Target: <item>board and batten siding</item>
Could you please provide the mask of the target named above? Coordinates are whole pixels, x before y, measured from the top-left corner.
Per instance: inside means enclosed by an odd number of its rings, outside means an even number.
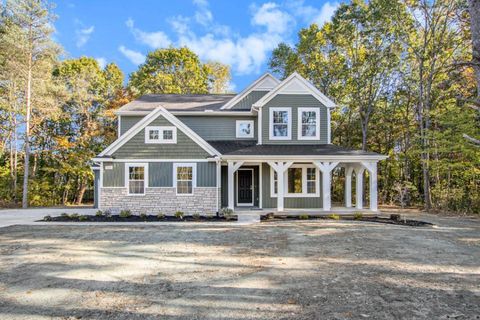
[[[174,179],[173,164],[176,162],[150,162],[148,165],[148,187],[174,187],[173,183]],[[125,187],[125,163],[121,162],[111,162],[107,163],[104,163],[103,187]],[[197,187],[216,187],[216,162],[196,162],[197,170],[196,168],[197,175]],[[113,169],[106,170],[109,165]]]
[[[145,130],[143,129],[139,132],[113,153],[113,156],[118,159],[199,159],[203,159],[210,156],[206,151],[179,129],[177,129],[177,144],[149,144],[145,143]],[[148,126],[173,126],[173,124],[160,115],[158,118],[151,122]]]
[[[231,110],[250,110],[253,104],[259,100],[270,91],[252,91],[234,105],[232,106]]]
[[[313,96],[309,94],[279,94],[267,103],[267,104],[262,107],[262,144],[328,144],[328,131],[327,108]],[[292,109],[291,114],[292,119],[291,140],[269,140],[270,121],[269,110],[272,107],[289,107]],[[320,114],[320,131],[319,140],[298,140],[298,135],[297,131],[298,125],[298,108],[304,108],[302,107],[308,108],[312,107],[319,108]]]
[[[240,116],[236,117],[230,116],[205,116],[178,116],[179,121],[180,120],[205,140],[209,141],[222,140],[257,140],[257,118],[252,116]],[[236,120],[254,120],[254,138],[236,138]]]
[[[284,207],[287,208],[297,209],[304,208],[317,209],[323,207],[322,202],[322,197],[321,182],[320,185],[320,197],[304,197],[298,198],[284,197]],[[262,169],[262,182],[263,186],[262,195],[262,202],[263,208],[277,208],[277,197],[271,198],[270,168],[271,169],[269,165],[264,163]],[[318,178],[321,179],[321,172]]]
[[[144,118],[146,116],[125,116],[123,115],[119,117],[120,119],[119,123],[120,127],[120,135],[122,135],[132,127],[138,122]]]

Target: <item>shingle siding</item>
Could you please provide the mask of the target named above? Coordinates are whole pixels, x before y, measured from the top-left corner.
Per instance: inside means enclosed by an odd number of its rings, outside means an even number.
[[[179,119],[204,139],[209,141],[222,140],[257,140],[257,118],[253,116],[240,116],[236,117],[230,116],[178,116]],[[236,138],[236,120],[254,120],[254,138]]]
[[[182,130],[177,129],[177,144],[145,144],[145,130],[142,130],[133,137],[117,150],[113,154],[113,156],[119,159],[199,159],[203,159],[211,156],[195,142],[181,131]],[[150,126],[173,126],[170,122],[161,116],[160,116],[148,125]]]
[[[328,143],[328,131],[327,108],[313,96],[308,94],[279,94],[262,107],[262,144],[324,144]],[[269,133],[270,128],[269,123],[269,110],[273,107],[289,107],[292,109],[291,116],[292,117],[291,140],[269,140]],[[319,140],[298,140],[297,130],[298,126],[298,108],[302,107],[312,107],[319,108],[320,112],[320,136]]]

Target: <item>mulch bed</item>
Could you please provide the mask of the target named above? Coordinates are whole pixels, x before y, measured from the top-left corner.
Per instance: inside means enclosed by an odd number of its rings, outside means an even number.
[[[148,215],[144,217],[137,215],[132,215],[129,217],[121,217],[118,215],[105,216],[87,215],[79,215],[78,217],[64,216],[45,217],[45,218],[36,222],[215,222],[236,221],[238,216],[233,215],[228,219],[222,216],[204,216],[194,217],[190,215],[187,215],[182,218],[178,218],[174,216],[169,216],[167,215],[160,219],[155,215]]]
[[[275,215],[265,214],[267,215],[261,215],[260,221],[265,222],[282,221],[289,220],[341,220],[360,221],[381,223],[388,224],[408,226],[417,227],[429,227],[434,225],[431,223],[422,221],[406,219],[398,219],[396,216],[394,219],[390,218],[376,217],[367,217],[355,218],[351,216],[334,216],[337,218],[332,218],[332,216],[305,215]]]

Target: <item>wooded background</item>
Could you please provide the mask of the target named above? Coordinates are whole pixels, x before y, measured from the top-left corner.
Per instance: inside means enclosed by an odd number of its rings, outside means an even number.
[[[280,44],[273,52],[268,65],[282,79],[297,70],[339,105],[332,114],[333,144],[378,152],[390,156],[379,164],[379,199],[380,203],[407,206],[421,206],[425,209],[480,213],[480,14],[480,0],[406,1],[385,0],[361,1],[357,0],[340,6],[329,23],[319,26],[313,24],[299,31],[296,45]],[[101,69],[94,58],[62,59],[63,50],[52,38],[53,12],[50,2],[36,0],[10,0],[0,5],[0,206],[48,206],[92,201],[93,175],[90,160],[116,138],[116,120],[114,110],[144,93],[222,93],[227,90],[230,79],[229,67],[215,61],[200,61],[197,55],[187,48],[164,48],[149,53],[146,62],[130,75],[126,86],[122,72],[114,62]],[[341,186],[333,191],[339,198]]]

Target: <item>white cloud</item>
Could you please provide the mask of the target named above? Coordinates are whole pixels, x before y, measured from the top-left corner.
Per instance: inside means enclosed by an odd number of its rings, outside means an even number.
[[[266,27],[268,32],[273,33],[282,33],[287,31],[290,25],[294,23],[293,18],[287,13],[281,10],[280,9],[278,4],[271,2],[263,4],[259,9],[254,5],[250,8],[254,13],[251,21],[253,25],[262,26]]]
[[[76,35],[76,45],[78,48],[82,47],[87,43],[91,36],[94,31],[94,26],[90,26],[90,27],[79,29],[78,29],[75,31]]]
[[[152,32],[146,32],[134,27],[134,22],[130,17],[126,22],[126,24],[137,41],[150,47],[154,49],[162,48],[167,47],[172,43],[168,36],[164,32],[160,31]]]
[[[208,8],[209,3],[205,0],[194,0],[193,2],[198,8],[196,12],[195,13],[195,19],[197,23],[205,27],[206,27],[211,24],[213,20],[213,16],[211,12]]]
[[[314,19],[313,21],[319,25],[320,26],[321,26],[326,22],[330,21],[336,9],[338,8],[339,4],[338,2],[330,3],[331,2],[326,2],[322,7],[319,13]]]
[[[105,58],[103,57],[97,57],[96,60],[99,65],[101,69],[104,69],[107,64],[107,62]]]
[[[329,21],[340,4],[339,2],[325,2],[321,8],[319,8],[307,5],[304,5],[304,0],[296,0],[288,3],[287,6],[292,12],[295,16],[301,18],[304,22],[308,24],[315,23],[321,26],[325,23]]]
[[[145,62],[146,56],[141,53],[137,51],[131,50],[122,45],[118,48],[121,53],[134,64],[137,65],[141,64]]]

